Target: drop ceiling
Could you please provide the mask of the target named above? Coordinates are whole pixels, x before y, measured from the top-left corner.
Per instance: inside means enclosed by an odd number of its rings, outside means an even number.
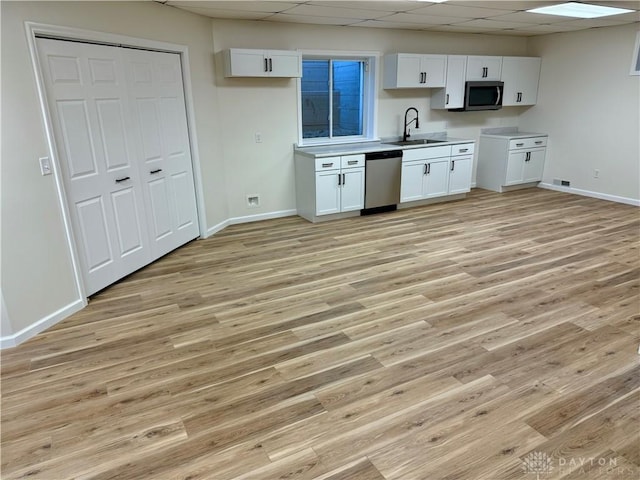
[[[630,9],[634,12],[594,19],[579,19],[560,16],[529,13],[528,9],[562,3],[561,1],[481,1],[464,1],[452,0],[445,3],[436,3],[413,0],[379,1],[372,0],[330,1],[283,1],[273,0],[251,1],[240,0],[230,1],[191,1],[169,0],[158,2],[171,6],[214,18],[250,20],[254,21],[328,25],[371,28],[387,28],[462,33],[522,36],[530,36],[636,23],[640,22],[640,0],[628,1],[586,1],[582,2]]]

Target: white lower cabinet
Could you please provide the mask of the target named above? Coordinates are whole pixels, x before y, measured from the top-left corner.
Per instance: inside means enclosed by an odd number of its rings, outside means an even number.
[[[403,156],[401,190],[401,202],[409,202],[469,192],[471,184],[471,174],[473,158],[474,143],[449,146],[431,147],[417,149],[405,150]]]
[[[365,174],[364,167],[339,170],[316,172],[316,179],[315,184],[316,192],[315,196],[316,200],[316,210],[315,214],[319,216],[349,211],[360,210],[364,208],[364,190]]]
[[[365,172],[365,165],[364,154],[312,158],[298,154],[295,159],[296,167],[296,199],[298,215],[311,221],[318,221],[318,217],[334,214],[358,211],[364,208]]]
[[[526,138],[514,138],[507,135],[502,136],[493,134],[481,135],[478,158],[477,187],[499,192],[503,192],[508,187],[530,184],[541,181],[543,173],[546,153],[547,135],[534,136]]]
[[[516,184],[536,182],[541,180],[543,172],[546,148],[539,148],[525,151],[511,151],[508,156],[506,171],[506,178],[505,185],[507,186]]]

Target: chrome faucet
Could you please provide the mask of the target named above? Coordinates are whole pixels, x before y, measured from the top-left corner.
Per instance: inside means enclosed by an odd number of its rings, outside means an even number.
[[[407,140],[410,136],[410,130],[408,129],[409,125],[415,121],[415,128],[419,128],[418,110],[414,107],[410,107],[406,110],[404,118],[404,123],[403,142]],[[412,110],[415,111],[416,115],[414,119],[407,123],[407,117],[408,113]]]

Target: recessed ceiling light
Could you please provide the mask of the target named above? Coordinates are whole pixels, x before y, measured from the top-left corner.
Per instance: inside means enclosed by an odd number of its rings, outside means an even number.
[[[635,11],[627,9],[572,2],[531,9],[526,12],[581,18],[595,18],[626,13]]]

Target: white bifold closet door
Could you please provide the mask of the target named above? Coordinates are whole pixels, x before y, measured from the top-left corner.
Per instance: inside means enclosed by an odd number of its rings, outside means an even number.
[[[199,230],[179,54],[140,50],[51,39],[37,38],[37,45],[65,192],[87,296],[92,294],[198,236]]]

